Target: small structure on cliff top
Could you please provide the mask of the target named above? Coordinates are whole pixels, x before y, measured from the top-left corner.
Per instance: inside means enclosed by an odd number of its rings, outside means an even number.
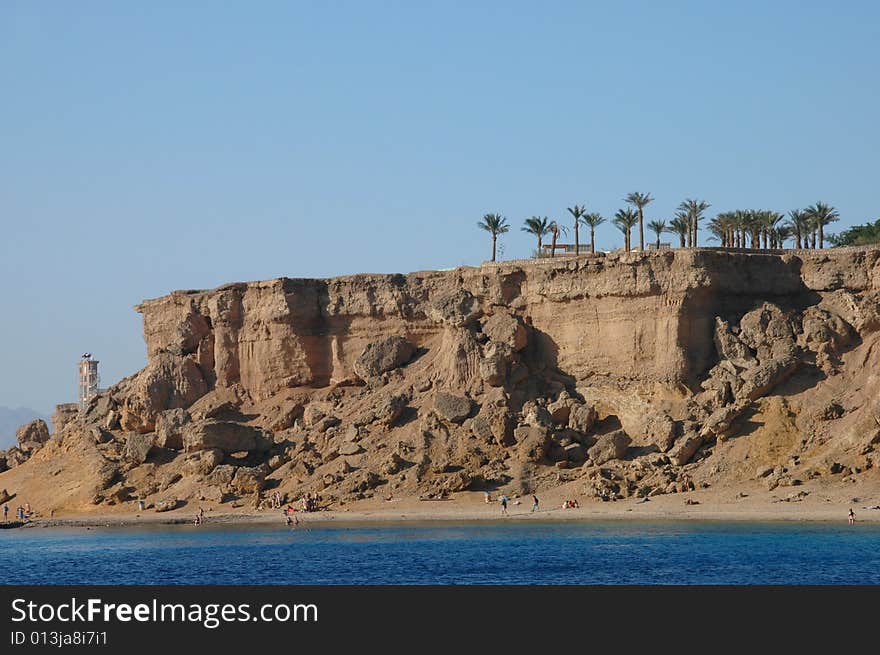
[[[83,409],[90,400],[99,393],[99,389],[98,360],[93,359],[91,353],[87,352],[83,354],[79,363],[79,384],[78,401],[80,409]]]
[[[559,243],[555,243],[555,256],[573,256],[576,254],[590,254],[590,247],[589,243],[578,244],[578,253],[575,252],[575,244]],[[554,252],[554,248],[553,244],[544,244],[542,247],[544,256],[552,256]]]

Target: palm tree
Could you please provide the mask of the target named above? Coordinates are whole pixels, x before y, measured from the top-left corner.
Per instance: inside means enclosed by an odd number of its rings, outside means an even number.
[[[794,234],[796,241],[796,248],[800,250],[803,246],[803,238],[807,235],[809,227],[809,221],[806,212],[800,209],[794,209],[789,212],[789,219],[788,224],[791,228]]]
[[[590,252],[595,254],[595,229],[606,220],[597,212],[591,212],[593,213],[584,214],[581,219],[584,224],[590,227]]]
[[[784,223],[775,228],[774,232],[774,236],[778,248],[784,248],[785,241],[786,241],[794,236],[794,232],[790,224]]]
[[[494,213],[488,213],[483,216],[482,220],[477,223],[478,227],[490,233],[492,238],[492,254],[491,261],[496,262],[496,246],[498,236],[509,231],[509,226],[506,222],[506,218],[500,214]]]
[[[768,237],[770,241],[770,248],[775,249],[783,249],[783,244],[780,238],[783,226],[782,222],[785,217],[783,213],[773,211],[769,211],[766,221],[769,227],[769,232]]]
[[[835,221],[839,220],[839,214],[836,209],[822,202],[818,202],[813,205],[806,208],[806,213],[818,234],[819,249],[824,248],[824,227]],[[814,234],[813,241],[813,247],[816,247]]]
[[[687,215],[690,229],[688,235],[688,247],[697,247],[698,243],[698,239],[699,221],[702,219],[704,211],[711,206],[708,202],[701,200],[687,199],[679,205],[679,211],[683,212]]]
[[[558,224],[557,221],[553,220],[548,225],[550,232],[552,236],[552,241],[551,258],[555,257],[556,246],[559,235],[563,233],[567,232],[567,228],[564,226]]]
[[[733,220],[735,228],[735,247],[745,249],[747,246],[747,234],[749,230],[751,216],[749,211],[745,210],[737,210],[733,212]]]
[[[782,213],[767,210],[756,211],[757,224],[762,240],[761,247],[764,249],[775,248],[776,244],[774,236],[783,217]]]
[[[537,251],[539,257],[542,250],[542,238],[551,231],[549,225],[550,223],[549,218],[545,216],[543,217],[533,216],[524,220],[524,226],[520,229],[537,237]]]
[[[631,249],[631,229],[638,221],[638,213],[629,208],[617,210],[613,222],[624,235],[625,245],[625,249],[628,253]]]
[[[632,192],[623,200],[627,203],[636,207],[638,213],[639,233],[639,239],[640,249],[644,251],[644,238],[643,211],[644,207],[650,203],[653,199],[649,193]]]
[[[708,229],[712,234],[714,239],[718,240],[722,247],[733,247],[735,226],[733,212],[721,212],[709,222]]]
[[[689,232],[689,224],[687,216],[680,212],[670,221],[667,231],[679,235],[681,249],[686,247],[686,237]]]
[[[579,226],[581,219],[586,213],[586,205],[575,205],[566,209],[571,214],[574,219],[574,230],[575,250],[575,254],[579,256]]]
[[[659,252],[660,246],[660,241],[661,235],[666,229],[666,224],[665,220],[653,220],[648,223],[649,229],[655,233],[656,237],[656,248]]]

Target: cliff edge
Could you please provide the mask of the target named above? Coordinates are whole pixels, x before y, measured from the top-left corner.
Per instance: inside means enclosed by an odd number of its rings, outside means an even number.
[[[238,283],[207,291],[181,291],[141,303],[148,366],[102,393],[82,412],[58,411],[51,433],[37,422],[20,429],[19,445],[0,456],[0,485],[44,510],[91,511],[138,501],[161,512],[190,502],[258,506],[317,493],[329,507],[389,494],[438,498],[466,490],[497,490],[522,494],[565,485],[582,498],[606,499],[676,493],[695,487],[761,481],[769,490],[807,480],[876,475],[880,431],[880,248],[763,254],[706,249],[601,255],[493,264],[445,271]]]

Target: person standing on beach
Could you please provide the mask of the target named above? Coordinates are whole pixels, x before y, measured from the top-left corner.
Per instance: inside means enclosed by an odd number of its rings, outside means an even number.
[[[855,515],[852,508],[850,508],[848,517],[848,521],[851,526],[855,523]]]
[[[537,496],[533,494],[532,499],[533,497],[533,503],[531,511],[534,512],[538,511],[539,505],[539,500]]]
[[[501,505],[501,511],[502,515],[507,515],[508,513],[507,505],[508,503],[508,499],[506,495],[502,495],[500,499]]]
[[[4,518],[4,522],[8,522],[8,516],[9,508],[8,504],[4,504],[3,510]]]

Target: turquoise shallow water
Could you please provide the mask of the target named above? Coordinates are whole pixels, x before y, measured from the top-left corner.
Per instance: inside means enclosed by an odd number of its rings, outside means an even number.
[[[586,584],[880,584],[880,525],[828,525],[733,523],[633,523],[627,522],[529,523],[398,525],[375,527],[323,526],[292,531],[282,527],[204,526],[174,526],[126,528],[0,530],[0,575],[7,584]]]

